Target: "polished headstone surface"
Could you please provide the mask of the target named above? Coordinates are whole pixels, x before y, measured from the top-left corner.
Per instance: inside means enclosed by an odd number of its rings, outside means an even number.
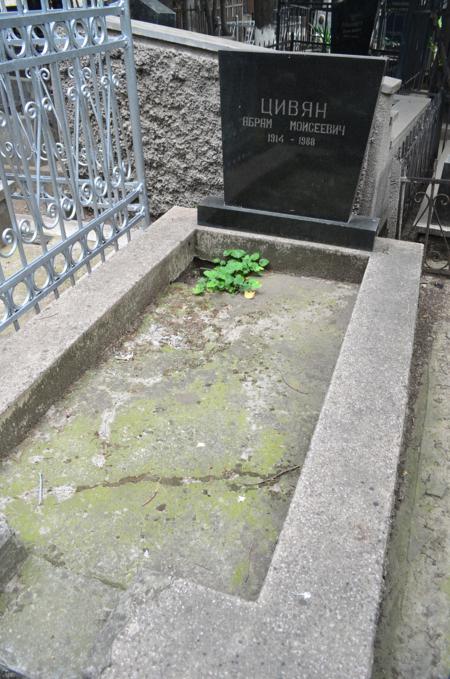
[[[342,221],[349,220],[385,66],[384,59],[310,54],[223,51],[219,53],[220,71],[225,204],[239,207]]]
[[[354,215],[347,221],[338,221],[312,218],[265,211],[253,210],[240,207],[225,205],[222,196],[209,196],[198,205],[198,225],[255,232],[267,235],[324,243],[372,251],[379,228],[380,219]]]

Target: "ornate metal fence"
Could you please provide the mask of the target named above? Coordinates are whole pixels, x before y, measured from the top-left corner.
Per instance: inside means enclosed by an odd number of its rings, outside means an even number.
[[[403,206],[406,193],[410,194],[417,209],[417,213],[410,228],[410,235],[417,237],[424,242],[424,253],[423,268],[425,272],[450,276],[450,180],[419,177],[405,178],[401,181],[399,218],[397,236],[402,237]]]
[[[12,11],[0,0],[0,175],[7,209],[0,220],[0,330],[13,323],[17,330],[19,317],[34,307],[38,313],[40,300],[52,290],[57,297],[59,287],[67,278],[74,282],[78,269],[90,270],[93,258],[105,260],[105,248],[118,248],[119,239],[129,240],[131,226],[148,223],[148,214],[130,22],[126,0],[107,5],[101,0],[59,0],[59,9],[51,9],[47,0],[36,0],[42,9],[36,10],[18,0]],[[122,53],[127,76],[126,83],[114,74],[111,53]],[[106,26],[107,16],[120,16],[122,32],[109,35]],[[118,104],[118,91],[127,92],[129,110]]]
[[[430,104],[425,110],[403,141],[398,151],[398,157],[401,163],[403,176],[427,176],[431,169],[438,149],[439,139],[441,128],[442,100],[442,94],[437,94],[433,98]]]
[[[309,0],[303,4],[301,0],[297,2],[290,0],[278,0],[278,6],[276,18],[276,39],[275,50],[329,52],[331,42],[331,25],[332,5],[323,0]]]
[[[442,94],[434,95],[431,103],[417,121],[399,147],[395,157],[400,164],[400,171],[402,184],[398,216],[402,223],[409,215],[412,208],[417,207],[415,201],[415,185],[404,180],[414,177],[431,177],[433,172],[433,166],[438,150],[442,118]],[[424,179],[426,183],[430,180]]]

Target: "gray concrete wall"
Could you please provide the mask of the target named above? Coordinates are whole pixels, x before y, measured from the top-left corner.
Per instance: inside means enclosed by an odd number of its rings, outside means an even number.
[[[157,217],[175,205],[194,207],[204,196],[222,191],[222,160],[218,61],[217,53],[220,48],[242,46],[229,40],[133,21],[134,43],[134,55],[136,67],[147,184],[151,214]],[[121,78],[125,79],[125,71],[117,59],[114,66]],[[125,99],[126,93],[124,88],[119,94],[124,104],[121,110],[126,111]],[[127,130],[131,145],[131,129]],[[111,21],[110,28],[117,24]]]
[[[152,215],[160,215],[175,205],[194,206],[206,195],[222,191],[222,172],[219,88],[217,53],[201,52],[187,48],[170,47],[139,39],[134,44],[141,115],[146,176]]]
[[[381,91],[375,112],[374,119],[356,197],[354,209],[359,214],[375,217],[379,217],[382,225],[387,221],[390,205],[388,198],[389,194],[389,182],[393,158],[391,146],[392,122],[392,111],[395,93],[400,87],[402,81],[386,78]]]

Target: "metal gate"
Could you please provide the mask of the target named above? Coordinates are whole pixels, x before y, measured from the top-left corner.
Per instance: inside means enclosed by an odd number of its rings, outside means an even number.
[[[90,271],[93,258],[105,260],[105,249],[111,246],[117,249],[119,238],[129,239],[132,226],[149,222],[130,22],[126,0],[106,4],[103,0],[57,0],[60,8],[52,9],[47,0],[31,0],[42,8],[33,9],[19,0],[13,10],[0,1],[0,174],[6,208],[0,215],[0,330],[13,323],[17,330],[19,317],[32,308],[39,312],[39,300],[52,291],[58,296],[58,287],[68,278],[74,283],[78,269]],[[120,17],[121,32],[108,35],[106,21],[109,16]],[[121,66],[127,78],[120,77],[113,63]]]

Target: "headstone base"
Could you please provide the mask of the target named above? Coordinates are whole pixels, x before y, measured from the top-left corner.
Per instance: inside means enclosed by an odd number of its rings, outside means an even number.
[[[300,240],[304,240],[367,250],[372,250],[379,227],[379,219],[357,215],[353,216],[346,222],[319,219],[266,211],[254,210],[225,204],[222,197],[214,196],[209,196],[198,205],[198,225],[245,231]]]

